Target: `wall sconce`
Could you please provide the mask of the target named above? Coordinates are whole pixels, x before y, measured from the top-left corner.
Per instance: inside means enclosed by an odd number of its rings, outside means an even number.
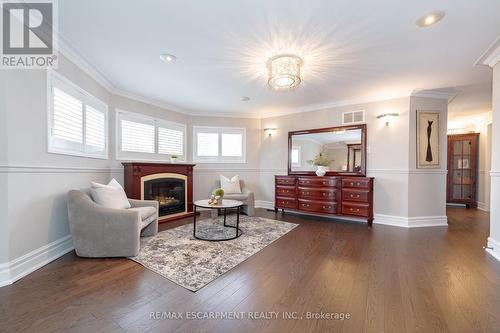
[[[276,128],[265,128],[264,131],[269,137],[276,132]]]
[[[395,118],[399,116],[399,113],[386,113],[377,116],[377,119],[384,119],[386,127],[387,126],[389,126],[395,119]]]

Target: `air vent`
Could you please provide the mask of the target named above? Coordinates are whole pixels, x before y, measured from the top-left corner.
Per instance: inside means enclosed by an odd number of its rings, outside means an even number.
[[[364,110],[360,110],[358,111],[354,111],[344,112],[342,115],[342,124],[346,125],[351,124],[355,124],[364,123],[365,121],[365,112]]]

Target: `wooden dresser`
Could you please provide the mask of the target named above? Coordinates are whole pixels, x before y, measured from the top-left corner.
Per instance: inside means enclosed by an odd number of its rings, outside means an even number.
[[[318,215],[333,216],[341,216],[366,219],[370,227],[373,221],[373,178],[366,177],[346,176],[327,176],[321,177],[315,176],[289,175],[287,176],[275,176],[275,212],[279,209],[285,210],[296,211]]]

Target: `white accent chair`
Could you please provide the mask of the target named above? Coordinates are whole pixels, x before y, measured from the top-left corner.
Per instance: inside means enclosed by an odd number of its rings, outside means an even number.
[[[254,193],[249,189],[245,185],[244,181],[240,179],[240,185],[242,193],[241,194],[237,193],[228,194],[224,194],[224,199],[237,200],[243,202],[243,206],[240,211],[248,216],[254,216],[255,212],[255,204]],[[220,213],[218,209],[211,209],[212,218],[216,218]],[[211,195],[215,189],[220,187],[220,180],[217,180],[214,188],[210,194]]]

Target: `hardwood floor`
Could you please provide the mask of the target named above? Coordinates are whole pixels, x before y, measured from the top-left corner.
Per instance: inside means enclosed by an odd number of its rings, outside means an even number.
[[[259,210],[257,215],[298,223],[300,226],[194,294],[128,259],[81,259],[70,253],[13,284],[0,289],[0,332],[119,332],[123,331],[182,332],[458,332],[500,332],[500,263],[488,256],[482,248],[488,235],[489,214],[476,210],[448,208],[449,227],[407,229],[378,225],[368,230],[365,224],[322,220]],[[186,320],[186,311],[277,312],[279,320],[249,319],[247,312],[241,320]],[[281,317],[285,312],[305,316],[306,312],[349,313],[350,320],[286,320]],[[184,319],[151,319],[151,312],[179,312]],[[160,228],[172,227],[191,221],[184,220]]]

